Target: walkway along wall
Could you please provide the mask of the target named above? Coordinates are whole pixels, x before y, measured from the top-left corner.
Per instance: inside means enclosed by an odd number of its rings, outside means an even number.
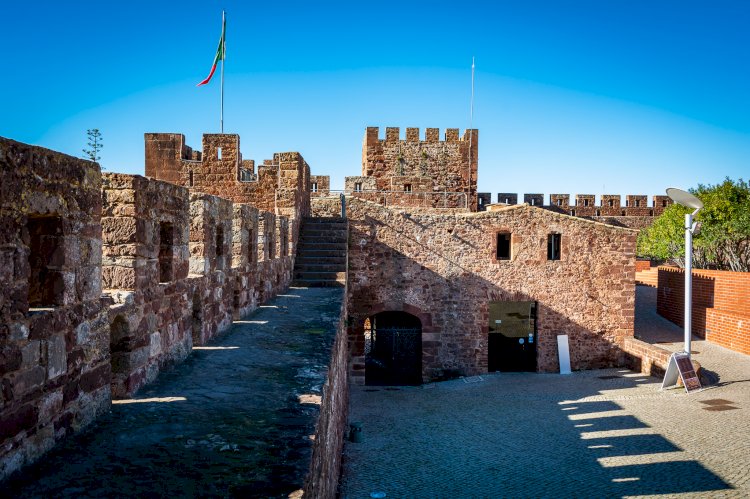
[[[254,207],[141,176],[110,173],[102,175],[97,164],[0,138],[0,363],[0,480],[50,449],[58,439],[80,429],[108,409],[112,397],[128,397],[155,378],[164,367],[184,359],[195,345],[203,344],[230,326],[232,320],[247,314],[288,286],[292,273],[296,236],[287,214],[309,213],[309,194],[284,193],[289,203],[279,214],[263,212]],[[286,190],[306,187],[302,180],[295,180]]]
[[[692,291],[693,295],[692,322],[692,333],[732,350],[750,355],[750,273],[709,270],[694,270]],[[661,315],[679,326],[684,326],[684,270],[671,267],[659,267],[658,274],[657,312]]]
[[[485,212],[448,214],[390,209],[352,197],[347,200],[350,221],[348,311],[350,318],[351,375],[358,384],[364,382],[364,320],[380,311],[405,311],[420,318],[422,326],[422,375],[424,381],[441,378],[448,370],[470,376],[488,371],[489,301],[537,301],[537,370],[549,373],[558,369],[556,335],[569,334],[572,368],[579,369],[618,365],[624,363],[623,340],[633,335],[634,305],[635,231],[610,226],[526,205],[518,205]],[[548,260],[548,239],[551,233],[561,235],[560,260]],[[509,258],[497,259],[497,233],[510,234]]]

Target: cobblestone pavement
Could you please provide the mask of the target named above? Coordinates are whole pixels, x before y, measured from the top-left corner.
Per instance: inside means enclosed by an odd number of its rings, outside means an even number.
[[[750,497],[750,357],[698,340],[692,345],[701,364],[716,374],[719,383],[689,396],[680,389],[661,391],[659,379],[620,369],[577,372],[567,376],[526,373],[499,373],[415,387],[352,387],[350,420],[363,422],[363,443],[346,442],[341,493],[344,498],[368,498],[372,492],[384,492],[388,498],[553,497]],[[638,300],[636,314],[664,340],[681,340],[681,330],[648,311],[648,300]],[[679,351],[682,343],[664,343],[664,347]]]
[[[320,393],[339,316],[342,294],[341,288],[292,288],[245,319],[236,322],[229,331],[207,347],[197,348],[186,362],[161,375],[155,384],[145,388],[131,403],[113,405],[112,411],[87,432],[67,440],[35,465],[0,485],[0,497],[221,497],[284,497],[301,486],[309,464],[310,442],[318,409],[314,395]]]

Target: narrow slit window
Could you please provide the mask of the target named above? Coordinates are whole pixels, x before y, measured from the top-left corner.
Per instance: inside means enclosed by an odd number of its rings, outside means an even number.
[[[547,255],[548,260],[560,260],[561,235],[557,233],[548,234]]]
[[[55,216],[29,218],[27,225],[29,237],[29,263],[30,271],[28,287],[28,305],[32,308],[38,308],[53,307],[63,305],[65,285],[63,274],[64,256],[62,218]]]
[[[357,182],[356,184],[355,182],[354,188],[355,192],[361,192],[362,190],[362,184],[361,182]]]
[[[311,191],[313,192],[317,192],[318,190],[318,186],[317,182],[313,182],[311,186]]]
[[[223,257],[224,253],[224,232],[223,227],[217,225],[216,234],[216,242],[215,240],[216,246],[215,251],[217,259]]]
[[[159,282],[169,282],[173,280],[173,263],[174,229],[172,224],[167,222],[160,222],[160,229],[159,254],[158,260],[159,264]]]
[[[608,201],[609,207],[613,207],[614,205],[614,201],[611,199]]]
[[[640,200],[635,200],[635,205],[636,207],[640,207]]]
[[[217,150],[217,159],[222,160],[222,147],[218,147]]]
[[[586,199],[584,201],[584,206],[587,207],[589,206],[589,201],[590,200]]]
[[[188,183],[189,187],[193,187],[194,185],[194,174],[193,170],[190,170],[189,173],[189,179]]]
[[[570,214],[571,216],[575,216],[576,213],[575,210],[570,210]]]
[[[501,232],[497,233],[496,250],[496,260],[510,260],[511,254],[511,233]]]
[[[410,184],[404,184],[404,192],[412,192],[412,185]]]

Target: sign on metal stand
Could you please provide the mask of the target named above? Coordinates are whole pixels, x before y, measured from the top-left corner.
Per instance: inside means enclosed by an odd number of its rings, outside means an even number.
[[[677,384],[678,376],[682,379],[683,385],[687,393],[702,389],[702,386],[688,354],[684,352],[676,352],[671,355],[669,361],[661,389],[668,388]]]

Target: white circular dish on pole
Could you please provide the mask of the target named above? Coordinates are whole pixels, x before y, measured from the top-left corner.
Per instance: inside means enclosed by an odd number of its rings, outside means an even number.
[[[695,209],[701,209],[704,205],[702,201],[692,194],[686,191],[676,188],[667,188],[666,191],[667,195],[675,202],[683,206]]]

